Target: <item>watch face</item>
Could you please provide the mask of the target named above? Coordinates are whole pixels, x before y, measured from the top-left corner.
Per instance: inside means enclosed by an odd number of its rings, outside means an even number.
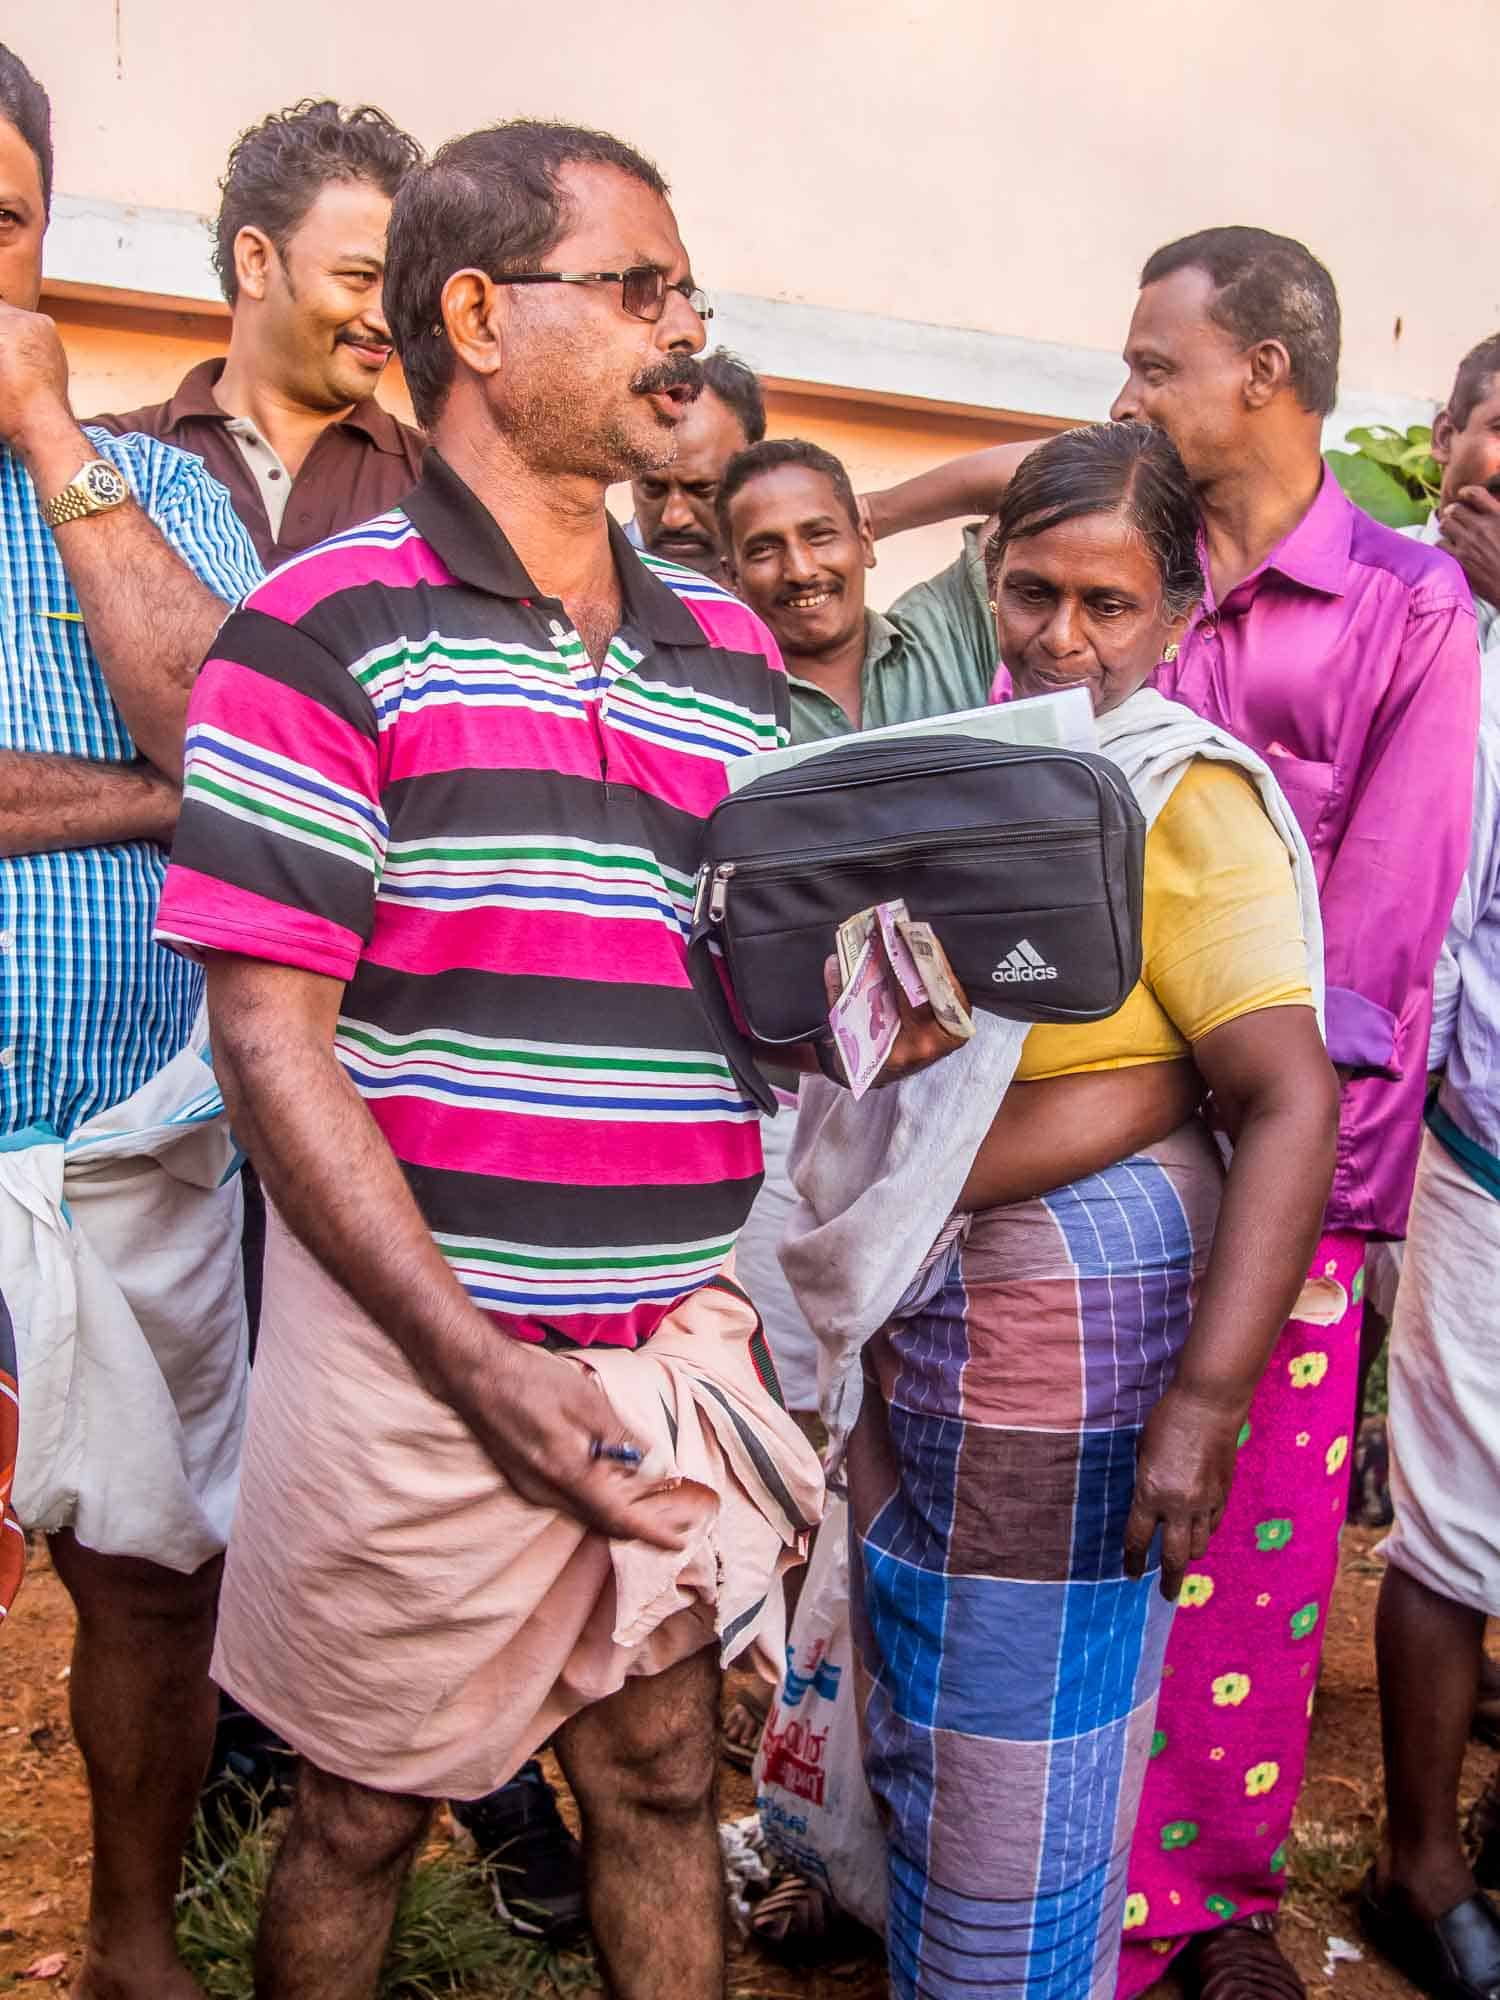
[[[108,506],[119,504],[128,496],[128,487],[123,475],[112,465],[104,461],[95,461],[84,467],[81,477],[90,497],[99,505]]]

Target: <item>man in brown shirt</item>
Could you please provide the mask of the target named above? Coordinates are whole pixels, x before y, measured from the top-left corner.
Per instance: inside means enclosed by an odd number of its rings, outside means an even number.
[[[92,420],[117,434],[140,432],[196,453],[224,485],[267,568],[391,506],[416,482],[423,439],[374,401],[375,389],[392,351],[381,302],[387,220],[396,189],[421,154],[418,144],[372,106],[345,111],[332,101],[305,101],[244,132],[230,153],[217,220],[214,262],[232,314],[228,355],[193,367],[168,402]]]

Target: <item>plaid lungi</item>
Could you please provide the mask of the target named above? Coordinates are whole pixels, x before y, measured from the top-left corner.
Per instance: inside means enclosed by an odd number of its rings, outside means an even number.
[[[1039,1200],[980,1213],[951,1247],[942,1283],[912,1317],[890,1321],[867,1350],[867,1392],[848,1458],[856,1572],[851,1584],[855,1638],[866,1675],[866,1773],[887,1820],[890,1854],[888,1946],[893,1994],[931,2000],[980,1993],[1044,2000],[1108,2000],[1119,1951],[1130,1839],[1146,1766],[1171,1607],[1160,1597],[1156,1564],[1138,1582],[1123,1575],[1123,1531],[1133,1495],[1137,1435],[1170,1377],[1188,1331],[1193,1286],[1207,1259],[1223,1179],[1216,1153],[1196,1121],[1159,1145]]]

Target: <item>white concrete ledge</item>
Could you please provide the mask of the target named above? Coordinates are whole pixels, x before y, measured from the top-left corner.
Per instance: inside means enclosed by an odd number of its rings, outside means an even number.
[[[735,293],[716,293],[712,335],[776,383],[865,400],[1002,418],[1092,421],[1104,419],[1122,378],[1119,355],[1102,350]],[[59,194],[55,200],[46,258],[48,280],[71,290],[124,295],[130,302],[201,311],[226,310],[210,262],[209,221],[191,212],[128,206],[98,198]],[[1430,421],[1434,404],[1415,398],[1354,390],[1345,393],[1325,429],[1325,443],[1340,444],[1351,425],[1378,422],[1405,425]]]

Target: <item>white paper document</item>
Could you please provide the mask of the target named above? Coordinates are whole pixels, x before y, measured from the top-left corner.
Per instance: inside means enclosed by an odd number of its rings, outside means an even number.
[[[832,751],[871,745],[910,736],[961,735],[1012,744],[1070,748],[1097,752],[1099,744],[1091,702],[1082,687],[898,724],[839,737],[748,755],[727,766],[729,791],[737,791],[757,778]]]

